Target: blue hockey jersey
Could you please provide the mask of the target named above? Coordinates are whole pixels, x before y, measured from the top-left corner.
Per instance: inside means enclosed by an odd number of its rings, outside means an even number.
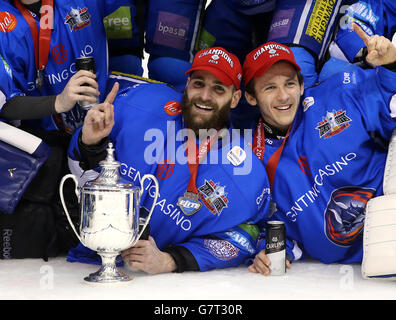
[[[196,183],[202,208],[194,214],[184,213],[178,205],[178,198],[185,194],[190,177],[190,173],[185,156],[185,138],[182,131],[184,127],[180,106],[182,94],[164,84],[153,83],[136,85],[120,93],[114,102],[115,124],[109,136],[115,146],[116,159],[121,162],[120,175],[138,186],[143,174],[150,173],[156,176],[159,183],[160,194],[150,221],[150,232],[160,250],[170,245],[185,246],[194,256],[201,271],[217,268],[222,268],[239,265],[248,257],[255,254],[255,247],[258,234],[252,231],[257,229],[253,224],[268,217],[269,201],[269,186],[265,171],[260,162],[252,153],[251,148],[236,131],[229,129],[218,143],[213,145],[203,162],[199,166]],[[154,186],[152,182],[145,184],[141,204],[146,208],[150,208],[153,200]],[[70,157],[78,160],[78,136],[80,128],[72,137],[69,153]],[[81,248],[76,248],[80,261],[87,261],[81,257]],[[74,250],[70,251],[69,260],[75,260]],[[253,175],[261,178],[252,180]],[[86,256],[91,255],[87,249]]]
[[[390,104],[392,96],[396,93],[396,74],[380,67],[373,70],[356,69],[351,72],[338,73],[329,78],[318,86],[306,89],[303,99],[294,121],[277,168],[272,191],[273,200],[276,206],[272,219],[285,221],[287,238],[294,241],[308,256],[326,263],[345,263],[362,262],[362,230],[364,225],[365,207],[368,200],[383,193],[382,184],[387,151],[379,141],[388,141],[396,124],[391,115]],[[269,158],[280,145],[281,140],[266,139],[265,152],[263,162],[267,163]],[[379,140],[373,138],[373,132]]]
[[[0,11],[2,15],[1,19],[9,23],[0,28],[0,53],[12,67],[15,84],[23,92],[27,95],[37,96],[44,95],[55,95],[61,93],[70,78],[75,72],[75,59],[81,56],[92,56],[96,62],[98,83],[101,94],[100,99],[104,98],[108,69],[107,42],[103,18],[118,8],[120,3],[116,0],[57,0],[54,4],[54,12],[53,17],[54,29],[52,30],[48,61],[44,73],[44,84],[40,92],[36,87],[35,83],[37,75],[35,62],[34,43],[30,29],[26,21],[17,8],[5,1],[0,1]],[[33,125],[50,130],[57,129],[64,130],[70,133],[82,123],[85,112],[81,109],[76,107],[66,113],[33,121]],[[40,18],[33,14],[38,26]]]

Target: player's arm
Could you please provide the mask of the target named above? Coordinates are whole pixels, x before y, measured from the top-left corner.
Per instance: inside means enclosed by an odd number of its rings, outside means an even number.
[[[150,236],[149,240],[139,240],[135,246],[122,252],[123,259],[132,267],[146,272],[152,274],[168,272],[203,271],[232,267],[236,267],[242,264],[249,258],[251,258],[254,252],[255,241],[249,233],[243,231],[238,226],[228,231],[202,237],[194,237],[183,243],[166,247],[162,251],[157,248],[154,238]]]
[[[68,111],[72,109],[78,101],[82,101],[95,102],[97,96],[99,96],[98,86],[94,78],[96,76],[92,73],[87,71],[81,70],[70,79],[62,92],[58,95],[40,96],[28,96],[22,95],[16,96],[8,100],[4,105],[1,111],[1,117],[7,120],[22,120],[39,119],[48,116]],[[84,83],[89,83],[91,86],[85,86]]]
[[[149,236],[148,240],[140,240],[132,247],[123,251],[122,254],[123,260],[131,267],[145,272],[151,274],[155,274],[173,272],[196,271],[200,270],[196,260],[189,250],[182,246],[169,246],[162,250],[157,247],[155,240],[152,236]]]
[[[79,161],[81,169],[86,170],[96,168],[101,160],[105,158],[107,153],[106,149],[108,144],[108,137],[114,125],[114,108],[113,103],[118,91],[118,83],[115,83],[111,91],[108,95],[103,103],[94,106],[88,111],[82,127],[76,130],[71,139],[68,152],[70,159]]]
[[[177,245],[188,250],[197,262],[198,270],[202,271],[206,271],[214,269],[221,269],[231,267],[236,267],[245,263],[248,259],[252,258],[255,252],[256,240],[254,235],[238,226],[226,231],[199,237],[195,237],[186,242]]]

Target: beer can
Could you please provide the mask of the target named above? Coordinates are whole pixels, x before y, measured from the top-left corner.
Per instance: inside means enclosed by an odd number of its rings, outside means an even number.
[[[94,73],[96,73],[96,65],[94,60],[93,57],[89,56],[85,56],[87,57],[80,57],[76,59],[76,71],[85,70],[90,71]]]
[[[281,221],[268,221],[266,228],[266,237],[265,252],[267,256],[271,261],[270,270],[270,275],[284,275],[286,272],[286,232],[284,223]]]
[[[77,73],[80,70],[86,70],[96,74],[96,65],[94,60],[92,56],[88,56],[84,57],[81,57],[77,58],[75,64]],[[98,98],[97,101],[93,103],[92,102],[84,101],[79,101],[78,103],[83,109],[88,110],[94,105],[98,103]],[[84,84],[82,85],[88,86],[88,84]]]

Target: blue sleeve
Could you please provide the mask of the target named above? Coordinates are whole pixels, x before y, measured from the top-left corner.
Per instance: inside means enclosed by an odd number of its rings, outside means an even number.
[[[221,269],[231,267],[236,267],[242,264],[254,255],[258,237],[258,229],[255,225],[249,224],[243,224],[224,232],[197,238],[193,238],[189,241],[178,245],[185,247],[192,253],[198,264],[201,271],[206,271],[214,269]]]
[[[10,67],[3,57],[0,54],[0,111],[5,103],[10,99],[16,96],[24,95],[15,85],[13,81],[13,74]]]
[[[378,67],[373,70],[357,70],[358,83],[359,83],[356,93],[357,106],[358,105],[363,102],[363,107],[362,114],[365,120],[368,131],[376,131],[384,138],[389,139],[396,123],[391,117],[391,104],[392,98],[396,93],[396,89],[395,85],[396,79],[396,73],[388,70],[382,67]]]
[[[339,25],[340,26],[335,38],[335,42],[338,46],[349,62],[353,62],[357,54],[365,45],[362,39],[354,32],[352,32],[352,24],[353,22],[359,25],[369,36],[373,36],[375,34],[383,35],[383,30],[382,19],[383,11],[382,1],[372,0],[367,0],[363,1],[358,1],[348,7],[344,6],[340,9],[341,14],[346,13],[340,18]]]
[[[361,49],[365,47],[365,45],[363,41],[355,32],[351,32],[350,28],[345,30],[344,29],[340,29],[336,36],[335,41],[339,48],[345,56],[346,57],[348,61],[352,63],[354,59]],[[361,25],[360,23],[357,24]]]
[[[290,48],[294,55],[297,63],[301,69],[301,74],[303,75],[305,88],[311,87],[311,86],[315,85],[318,79],[318,74],[316,70],[316,61],[313,55],[310,54],[308,50],[302,47],[298,46],[291,46]]]
[[[82,127],[81,127],[77,129],[76,129],[71,138],[68,149],[68,156],[73,160],[77,160],[77,161],[81,160],[81,156],[78,145],[78,138],[80,133],[82,129]]]
[[[377,67],[374,69],[362,69],[358,67],[350,68],[341,68],[339,72],[327,78],[322,85],[311,89],[314,91],[307,90],[306,97],[312,93],[318,96],[322,95],[323,99],[329,98],[328,93],[335,92],[343,92],[337,99],[339,104],[346,104],[355,117],[360,117],[359,122],[363,126],[363,130],[368,133],[375,132],[386,140],[390,139],[392,132],[396,125],[396,123],[391,115],[392,98],[396,93],[396,88],[394,84],[396,80],[396,73],[381,67]]]
[[[18,35],[15,29],[15,34],[9,33],[0,38],[0,53],[2,57],[3,63],[12,69],[12,77],[15,88],[25,93],[30,93],[34,88],[34,80],[29,78],[29,74],[35,74],[35,65],[34,58],[29,55],[32,46],[29,42],[30,39],[32,44],[33,42],[31,36],[27,35]],[[21,25],[25,22],[18,20],[18,23]]]
[[[101,258],[97,253],[97,252],[90,249],[86,247],[80,242],[76,247],[69,250],[66,261],[71,262],[77,262],[89,264],[101,265],[102,263]],[[120,267],[124,265],[124,263],[121,255],[116,256],[116,262],[115,262],[117,267]]]

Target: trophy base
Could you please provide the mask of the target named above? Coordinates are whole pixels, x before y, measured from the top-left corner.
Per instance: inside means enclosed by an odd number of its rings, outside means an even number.
[[[84,278],[84,281],[90,283],[109,283],[107,284],[123,283],[128,282],[132,280],[132,278],[126,274],[120,271],[116,270],[116,272],[110,274],[106,273],[102,273],[101,270],[96,271],[98,272],[93,273],[88,276]]]
[[[102,259],[102,264],[99,270],[95,272],[84,278],[84,281],[91,283],[106,283],[110,284],[127,282],[133,280],[130,276],[125,273],[121,271],[116,267],[115,260],[117,254],[99,253]]]

